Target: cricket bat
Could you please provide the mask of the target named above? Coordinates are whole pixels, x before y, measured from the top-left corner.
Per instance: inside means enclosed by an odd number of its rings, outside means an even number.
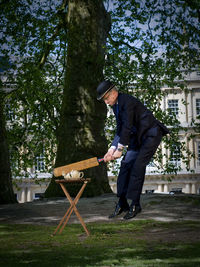
[[[95,157],[85,160],[70,164],[55,168],[54,171],[54,176],[57,177],[62,176],[64,172],[65,174],[71,172],[73,170],[78,170],[78,171],[86,169],[100,165],[98,164],[103,161],[103,157],[102,159],[97,159],[97,157]]]

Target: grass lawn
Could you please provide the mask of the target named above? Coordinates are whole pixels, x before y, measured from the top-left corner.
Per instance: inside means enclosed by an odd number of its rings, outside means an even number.
[[[181,266],[196,267],[200,266],[200,243],[199,239],[200,231],[200,226],[199,222],[174,222],[166,223],[144,220],[135,220],[137,221],[100,223],[88,223],[87,226],[91,234],[88,238],[80,224],[73,224],[67,225],[61,235],[51,236],[56,227],[48,226],[44,226],[4,224],[0,224],[0,266],[6,267],[13,266],[53,266],[57,267],[68,266],[131,266],[135,267],[140,266],[158,267],[171,266],[179,267]]]

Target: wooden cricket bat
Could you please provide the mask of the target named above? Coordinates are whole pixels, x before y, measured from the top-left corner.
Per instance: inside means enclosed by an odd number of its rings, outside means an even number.
[[[63,173],[66,173],[64,174],[71,172],[73,170],[78,170],[78,171],[86,169],[97,166],[100,164],[98,163],[103,161],[103,159],[97,159],[97,157],[94,157],[86,160],[85,160],[70,164],[55,168],[54,171],[54,175],[55,177],[62,176]]]

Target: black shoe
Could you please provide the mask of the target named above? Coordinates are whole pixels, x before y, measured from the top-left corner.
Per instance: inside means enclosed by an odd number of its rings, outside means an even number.
[[[119,215],[123,212],[125,212],[129,210],[129,206],[123,207],[125,206],[121,207],[118,203],[115,208],[115,209],[114,213],[108,216],[109,219],[113,218]]]
[[[139,213],[140,213],[142,209],[141,208],[140,206],[131,206],[129,210],[123,218],[126,220],[130,219],[134,217]]]

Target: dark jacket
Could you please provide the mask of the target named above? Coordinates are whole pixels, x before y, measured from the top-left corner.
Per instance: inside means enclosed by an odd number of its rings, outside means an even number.
[[[170,133],[166,126],[155,118],[150,110],[147,109],[139,100],[132,96],[124,93],[119,93],[118,98],[118,104],[113,106],[113,110],[115,114],[117,123],[117,128],[116,135],[119,136],[119,142],[125,146],[130,145],[131,139],[133,137],[137,139],[137,144],[139,148],[143,141],[146,136],[156,136],[158,127],[161,129],[163,135]]]

